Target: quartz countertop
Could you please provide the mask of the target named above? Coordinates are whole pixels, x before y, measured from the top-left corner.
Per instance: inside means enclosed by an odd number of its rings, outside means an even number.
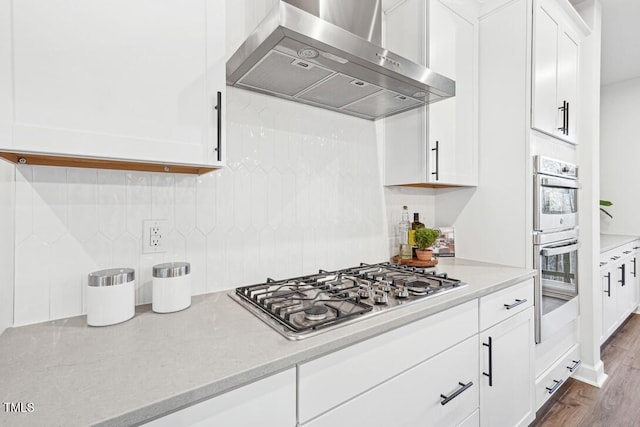
[[[192,307],[180,312],[164,314],[152,313],[150,305],[137,306],[135,318],[121,324],[100,328],[88,327],[84,316],[7,329],[0,337],[0,398],[2,402],[33,403],[33,412],[13,413],[0,412],[0,425],[22,426],[47,425],[65,426],[84,425],[118,426],[135,424],[160,416],[347,346],[533,277],[535,270],[503,266],[460,259],[441,259],[436,270],[468,283],[467,287],[428,299],[399,310],[394,310],[298,341],[287,340],[229,297],[227,291],[192,297]]]
[[[640,239],[640,236],[619,235],[609,234],[600,234],[600,254],[616,248],[623,245],[634,241]]]

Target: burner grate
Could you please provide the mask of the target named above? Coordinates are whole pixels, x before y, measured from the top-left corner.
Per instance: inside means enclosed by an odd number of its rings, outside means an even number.
[[[264,283],[237,288],[231,296],[256,315],[288,338],[298,339],[314,335],[331,327],[370,315],[393,309],[466,286],[458,280],[449,278],[446,274],[438,274],[426,268],[404,266],[387,262],[375,264],[362,263],[358,266],[335,271],[321,270],[316,274],[277,281],[270,278]]]

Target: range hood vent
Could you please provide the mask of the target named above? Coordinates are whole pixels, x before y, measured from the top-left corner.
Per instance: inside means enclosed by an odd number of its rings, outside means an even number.
[[[455,95],[455,82],[424,67],[378,46],[381,39],[381,13],[379,0],[288,0],[279,2],[263,21],[227,62],[227,84],[238,87],[367,119],[374,120],[407,111]]]

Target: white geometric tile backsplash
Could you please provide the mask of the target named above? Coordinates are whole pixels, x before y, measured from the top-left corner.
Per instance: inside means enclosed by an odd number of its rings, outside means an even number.
[[[379,143],[373,122],[227,87],[227,168],[201,176],[47,167],[17,166],[15,182],[15,303],[14,322],[16,326],[85,313],[85,288],[88,272],[110,267],[133,267],[136,271],[136,304],[150,303],[151,299],[151,267],[160,262],[186,260],[192,264],[193,294],[224,290],[265,280],[267,276],[275,278],[311,273],[319,268],[334,269],[362,262],[384,261],[394,249],[394,224],[399,220],[400,207],[408,201],[424,215],[432,215],[433,197],[426,191],[384,189],[380,170]],[[162,254],[142,254],[142,222],[146,219],[166,219],[165,243],[169,252]]]

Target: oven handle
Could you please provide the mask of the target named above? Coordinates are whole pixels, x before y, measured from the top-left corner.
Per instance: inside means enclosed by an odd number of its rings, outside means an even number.
[[[544,256],[552,256],[572,252],[580,248],[580,243],[575,243],[573,244],[555,247],[545,248],[540,250],[540,254]]]
[[[544,187],[554,187],[563,188],[580,189],[582,184],[574,180],[565,179],[557,178],[545,177],[540,180],[540,185]]]

